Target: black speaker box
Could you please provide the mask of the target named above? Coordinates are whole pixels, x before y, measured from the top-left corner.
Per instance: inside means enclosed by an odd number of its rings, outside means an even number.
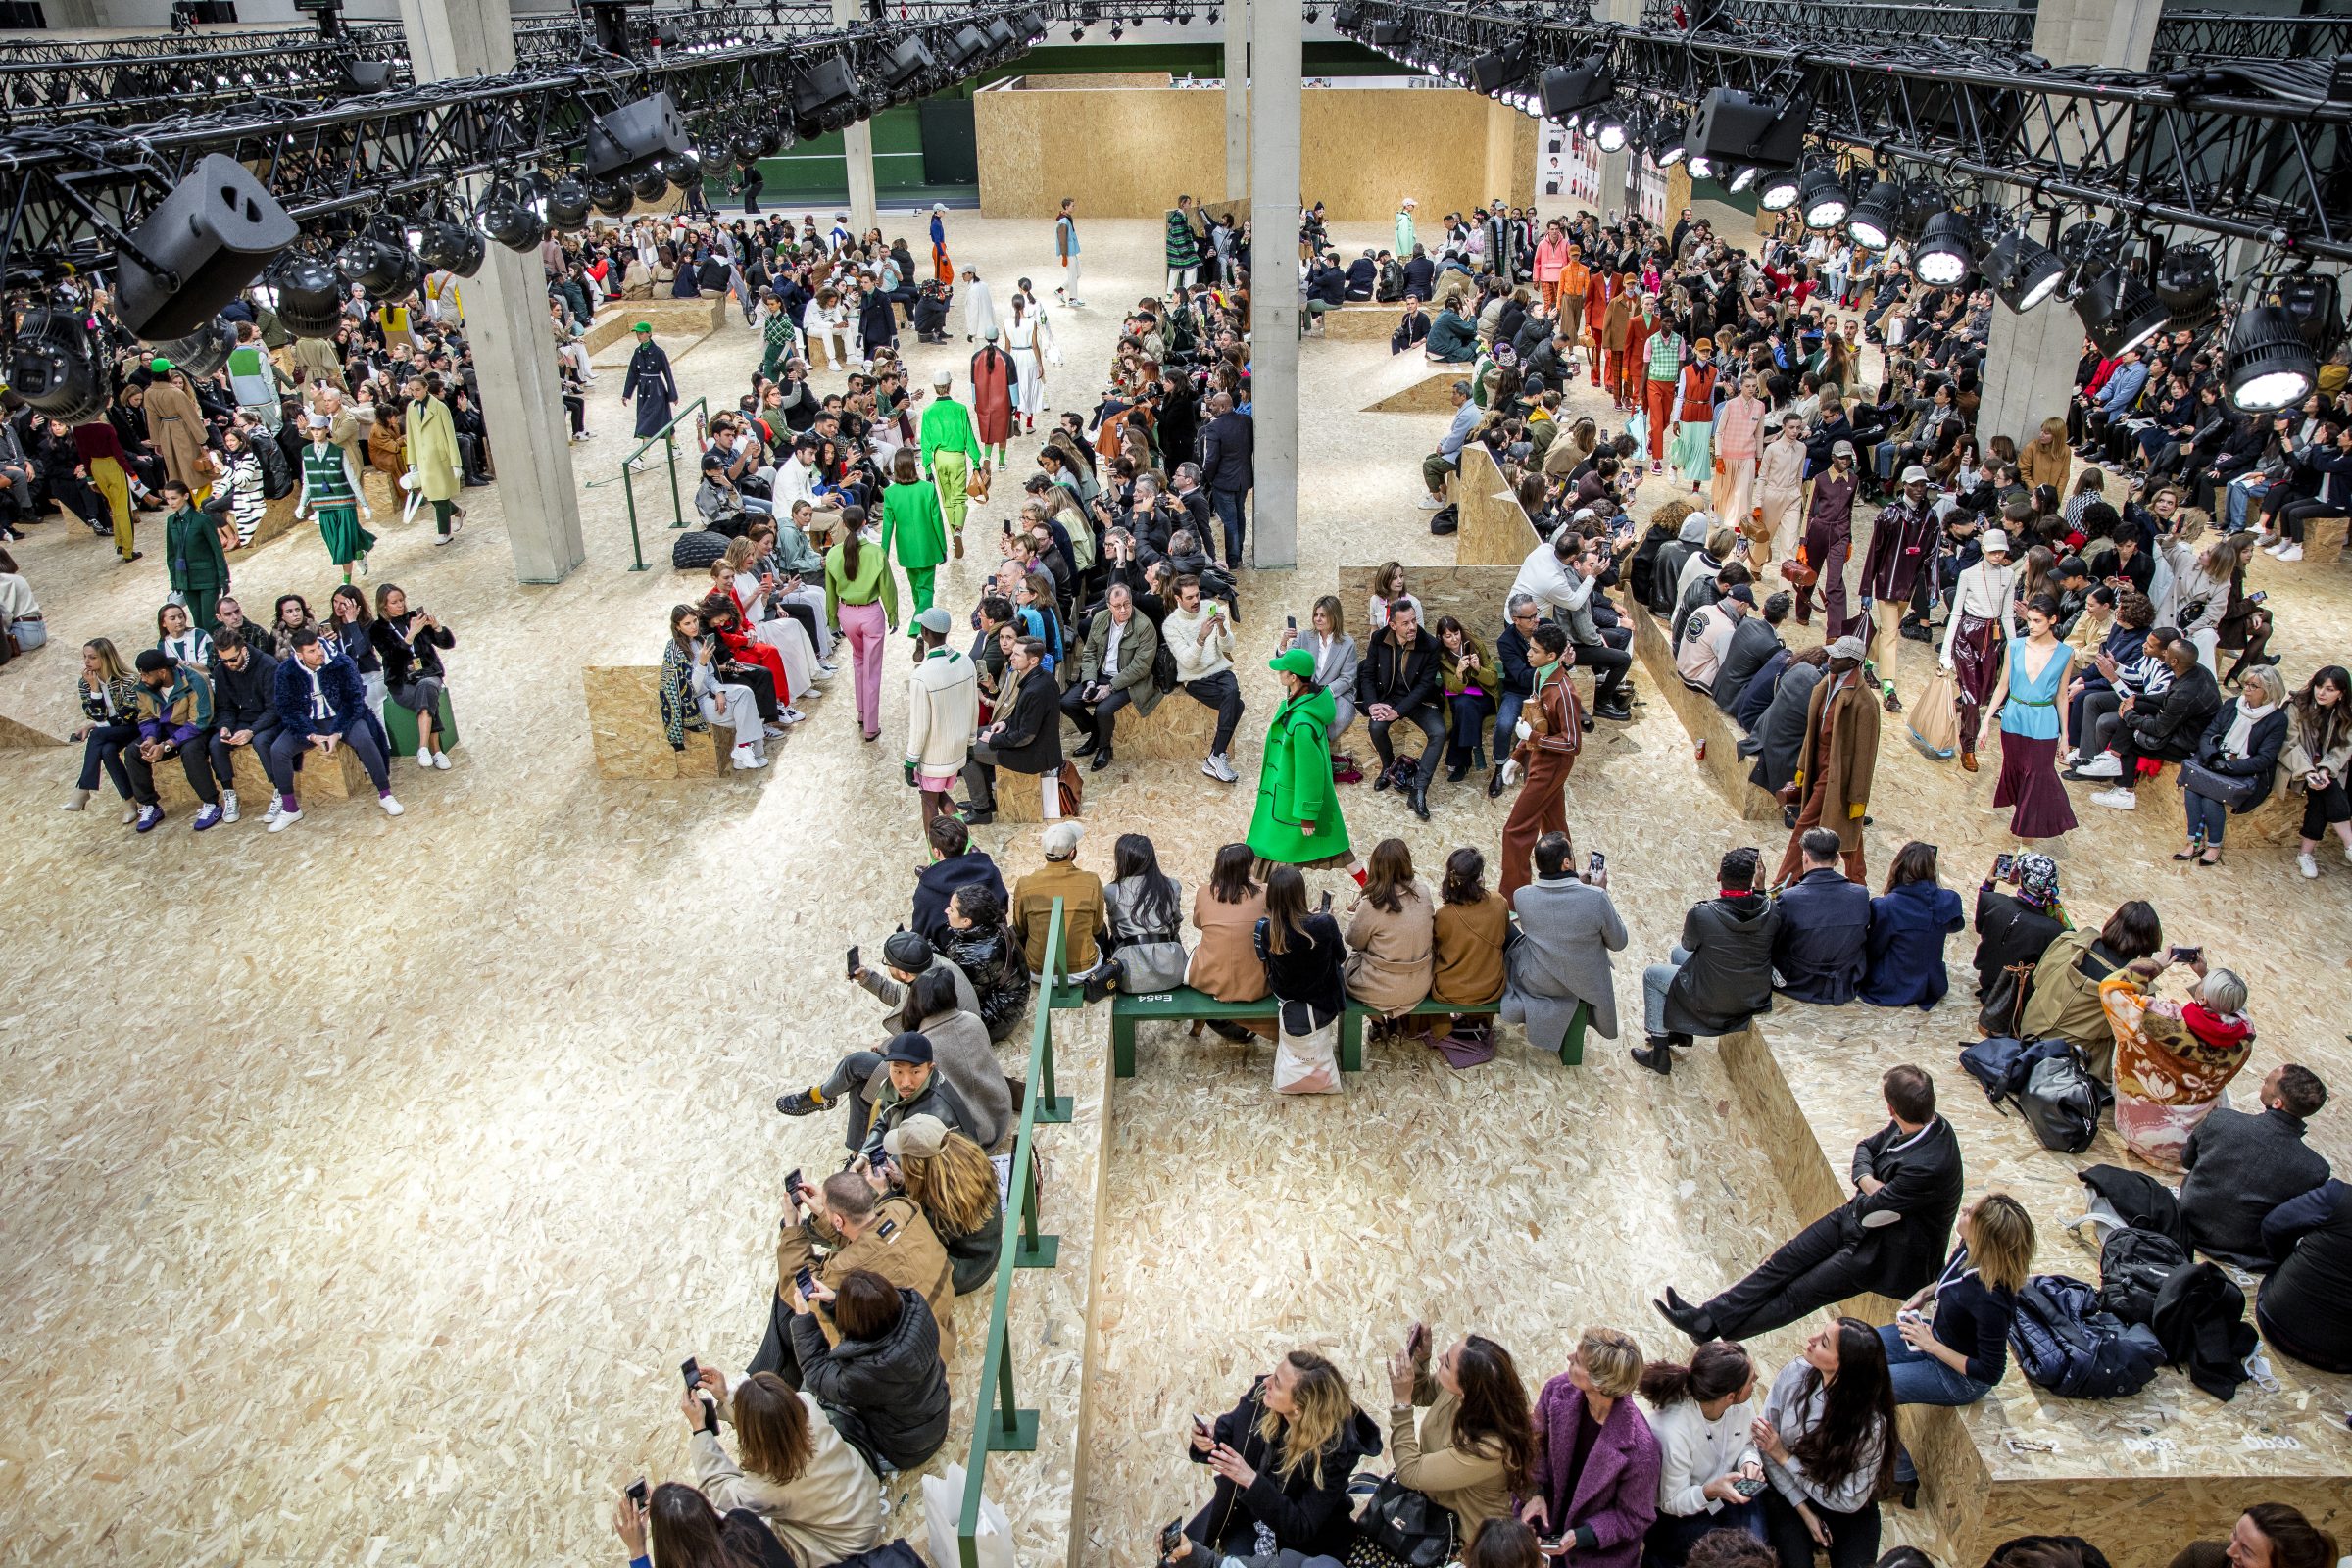
[[[125,251],[117,252],[118,310],[124,326],[143,340],[182,338],[216,316],[259,274],[267,263],[295,242],[298,230],[293,220],[248,169],[222,154],[205,156],[183,183],[152,211],[128,237],[162,270],[179,274],[176,290]]]

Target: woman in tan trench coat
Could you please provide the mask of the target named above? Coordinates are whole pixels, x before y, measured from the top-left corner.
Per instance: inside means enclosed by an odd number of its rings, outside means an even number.
[[[1401,839],[1384,839],[1372,852],[1364,888],[1351,905],[1345,936],[1348,951],[1344,980],[1349,997],[1389,1019],[1405,1013],[1429,997],[1434,971],[1434,901],[1430,889],[1414,877],[1410,854]]]

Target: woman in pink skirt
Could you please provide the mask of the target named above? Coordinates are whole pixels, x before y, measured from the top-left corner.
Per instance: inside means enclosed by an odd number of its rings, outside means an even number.
[[[2046,595],[2028,602],[2023,611],[2026,636],[2009,641],[2002,669],[1988,705],[1997,714],[1997,734],[2003,753],[1993,805],[2014,807],[2011,833],[2026,840],[2052,838],[2072,829],[2077,823],[2055,764],[2060,729],[2059,703],[2072,662],[2072,650],[2054,634],[2058,606]]]

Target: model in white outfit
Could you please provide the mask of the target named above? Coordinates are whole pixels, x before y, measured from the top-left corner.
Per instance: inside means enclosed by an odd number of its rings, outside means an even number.
[[[1001,329],[990,287],[968,269],[965,273],[965,321],[967,341],[982,340],[988,333]]]
[[[1013,361],[1018,379],[1016,409],[1028,425],[1045,409],[1040,336],[1043,319],[1026,312],[1024,299],[1002,329],[1001,345]]]
[[[793,697],[802,699],[813,694],[818,683],[826,677],[817,667],[818,659],[798,619],[779,612],[771,619],[759,619],[767,612],[766,595],[760,589],[758,577],[739,572],[734,579],[734,589],[745,605],[744,622],[757,640],[776,650],[785,668]]]
[[[847,313],[839,303],[827,308],[812,297],[804,310],[802,326],[805,338],[810,346],[822,341],[829,342],[833,365],[838,368],[848,361],[846,330]]]

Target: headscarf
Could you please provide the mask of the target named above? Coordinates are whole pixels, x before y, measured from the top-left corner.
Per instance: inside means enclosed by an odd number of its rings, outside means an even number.
[[[2020,901],[2033,907],[2045,910],[2055,908],[2059,902],[2058,865],[2052,857],[2036,853],[2026,853],[2017,858],[2015,871]]]

